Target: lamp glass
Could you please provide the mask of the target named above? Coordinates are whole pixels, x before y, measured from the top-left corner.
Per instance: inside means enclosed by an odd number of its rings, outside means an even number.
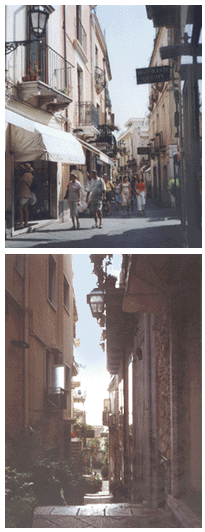
[[[30,12],[31,20],[32,32],[36,35],[34,36],[38,37],[42,36],[45,30],[46,22],[49,15],[47,11],[45,10],[43,6],[41,6],[35,5],[37,6],[32,6]]]
[[[104,293],[102,292],[98,289],[94,289],[87,297],[87,302],[89,303],[93,317],[98,317],[101,315],[102,315],[104,308]]]

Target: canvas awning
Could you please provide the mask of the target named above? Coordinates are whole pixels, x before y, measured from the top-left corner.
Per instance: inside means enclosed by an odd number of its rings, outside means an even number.
[[[114,166],[114,164],[113,160],[112,160],[106,155],[102,152],[100,152],[100,160],[105,163],[111,166]]]
[[[11,151],[14,153],[15,161],[20,162],[39,160],[45,160],[68,163],[69,164],[85,164],[85,158],[81,144],[74,135],[42,124],[31,120],[9,110],[6,110],[6,121],[12,125],[11,130]]]

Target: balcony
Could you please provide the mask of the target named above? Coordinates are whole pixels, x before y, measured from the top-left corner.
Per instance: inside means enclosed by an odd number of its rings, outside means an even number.
[[[62,410],[67,409],[67,395],[65,390],[59,387],[56,387],[52,388],[48,388],[44,390],[45,401],[45,405],[46,409],[53,410]]]
[[[10,52],[7,56],[8,58],[7,62],[8,78],[9,82],[18,87],[19,98],[30,104],[46,110],[55,111],[66,108],[72,100],[72,70],[73,66],[54,50],[45,43],[41,41],[34,40],[22,43],[15,47],[15,43],[5,43],[8,49],[10,44]]]
[[[111,157],[116,155],[117,151],[117,145],[116,140],[109,126],[107,125],[100,125],[99,127],[100,133],[97,138],[96,140],[96,144],[99,149],[104,152]]]
[[[76,128],[82,129],[85,135],[90,137],[94,136],[99,133],[98,127],[99,121],[98,116],[98,112],[94,105],[90,102],[77,102],[76,105],[75,116],[76,114],[75,124],[76,122]]]
[[[104,71],[98,67],[96,65],[95,70],[95,87],[97,94],[100,94],[105,87],[105,78]]]
[[[163,131],[160,132],[156,134],[154,139],[151,139],[152,144],[151,145],[150,154],[152,159],[155,159],[155,157],[160,155],[160,153],[162,153],[166,151],[166,145],[165,143]]]
[[[107,411],[103,411],[102,414],[102,418],[103,426],[109,426],[109,412]]]
[[[104,426],[108,426],[109,428],[114,427],[119,427],[123,425],[123,414],[117,413],[112,413],[107,411],[103,411],[102,416],[103,424]]]

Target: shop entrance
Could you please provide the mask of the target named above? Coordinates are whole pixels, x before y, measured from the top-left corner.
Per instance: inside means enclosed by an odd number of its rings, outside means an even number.
[[[57,162],[41,161],[35,161],[30,163],[34,170],[33,174],[34,178],[31,190],[36,195],[37,201],[33,206],[29,205],[29,221],[57,218]],[[20,179],[23,174],[21,163],[17,164],[15,170],[15,221],[16,229],[19,218],[18,210],[19,206],[18,192]]]

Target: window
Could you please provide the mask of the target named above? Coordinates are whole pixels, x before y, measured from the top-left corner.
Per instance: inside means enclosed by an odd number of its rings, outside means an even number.
[[[76,12],[77,30],[77,39],[78,39],[81,44],[82,42],[82,25],[81,21],[82,17],[82,6],[80,5],[76,5]]]
[[[95,48],[95,66],[98,67],[98,49],[96,45]]]
[[[69,284],[65,276],[64,277],[64,284],[63,291],[64,305],[67,311],[69,312],[70,308],[69,299],[70,293]]]
[[[48,268],[48,298],[54,307],[56,307],[56,262],[53,256],[51,255],[49,255]]]

